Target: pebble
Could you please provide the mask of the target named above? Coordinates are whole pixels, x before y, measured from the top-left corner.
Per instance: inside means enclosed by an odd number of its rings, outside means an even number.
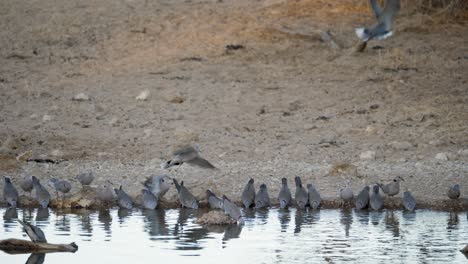
[[[462,149],[458,151],[458,153],[461,157],[462,156],[468,157],[468,149]]]
[[[394,141],[388,144],[388,145],[397,150],[407,150],[413,147],[414,146],[410,143],[405,141],[402,142]]]
[[[45,122],[51,121],[53,118],[51,115],[46,114],[42,117],[42,121]]]
[[[89,101],[90,99],[90,98],[87,94],[83,93],[80,93],[76,95],[72,98],[72,100],[77,101]]]
[[[117,117],[113,117],[113,119],[112,117],[108,124],[111,126],[118,126],[119,122],[119,119]]]
[[[363,160],[375,160],[376,156],[376,152],[374,151],[369,151],[371,150],[363,152],[360,155],[360,159]]]
[[[63,152],[61,151],[62,150],[56,149],[52,151],[51,154],[52,156],[57,157],[61,157],[63,156]]]
[[[20,153],[16,158],[17,161],[26,161],[32,157],[33,152],[31,151],[25,151],[27,152]]]
[[[176,95],[176,96],[171,97],[169,100],[169,102],[179,104],[183,103],[185,100],[185,98],[181,96]]]
[[[146,101],[149,98],[150,92],[149,90],[143,90],[136,98],[136,100],[142,101]]]
[[[435,157],[435,159],[443,161],[448,161],[449,159],[447,154],[445,153],[437,153]]]

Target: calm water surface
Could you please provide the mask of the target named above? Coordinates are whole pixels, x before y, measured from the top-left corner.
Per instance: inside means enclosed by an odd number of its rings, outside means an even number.
[[[468,213],[455,213],[420,210],[413,213],[398,211],[371,212],[348,210],[334,210],[306,211],[272,209],[259,211],[245,211],[246,220],[244,226],[229,225],[206,228],[196,224],[196,218],[207,211],[182,210],[139,210],[125,211],[113,209],[105,211],[80,210],[67,212],[35,209],[13,210],[2,208],[0,212],[0,239],[9,238],[19,238],[28,239],[17,222],[17,218],[32,222],[43,229],[49,242],[54,243],[67,243],[76,242],[80,249],[75,253],[56,253],[46,254],[44,263],[50,264],[95,263],[162,263],[225,263],[419,263],[467,263],[467,259],[459,251],[468,241]],[[0,251],[0,263],[26,263],[29,254],[10,255]]]

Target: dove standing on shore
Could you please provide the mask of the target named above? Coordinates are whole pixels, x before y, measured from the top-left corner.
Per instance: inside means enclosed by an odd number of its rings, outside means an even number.
[[[354,195],[351,187],[350,186],[350,182],[351,181],[347,180],[345,182],[345,188],[341,188],[339,191],[339,195],[341,200],[342,200],[343,204],[351,202],[354,197]]]
[[[97,192],[97,196],[100,201],[106,204],[112,203],[115,199],[116,194],[113,188],[112,189],[112,184],[109,182],[105,184],[102,187],[98,188]]]
[[[367,28],[356,28],[355,30],[356,34],[362,41],[366,42],[373,39],[382,40],[387,38],[393,35],[393,22],[397,13],[400,9],[400,0],[386,0],[385,6],[383,10],[381,8],[377,1],[378,0],[370,0],[371,5],[377,19],[377,23],[371,27]]]
[[[153,175],[147,178],[143,184],[147,188],[158,198],[162,198],[167,192],[170,188],[171,183],[172,185],[172,180],[168,175],[162,174],[164,175]]]
[[[146,209],[155,209],[157,206],[157,202],[158,202],[156,197],[152,192],[147,189],[142,189],[142,195],[143,207]]]
[[[261,184],[257,193],[255,197],[255,208],[265,208],[270,206],[270,200],[266,184]]]
[[[70,192],[71,188],[72,188],[71,183],[65,180],[59,180],[55,178],[53,178],[49,180],[53,185],[55,189],[57,198],[59,197],[58,192],[62,193],[64,198],[66,193]]]
[[[253,206],[255,201],[255,193],[254,180],[252,177],[245,186],[241,195],[241,199],[243,204],[245,208],[249,208]]]
[[[414,210],[416,206],[416,202],[415,198],[414,198],[409,190],[408,190],[403,193],[403,204],[405,208],[409,211],[414,211]]]
[[[405,180],[402,177],[398,176],[396,178],[392,180],[392,182],[383,185],[381,184],[377,184],[382,190],[386,195],[390,196],[394,196],[398,194],[400,190],[400,182]]]
[[[447,196],[451,199],[458,199],[460,196],[460,188],[459,184],[455,184],[455,185],[450,186],[447,192]]]
[[[206,191],[207,199],[211,209],[223,209],[223,200],[215,195],[211,190],[208,190]]]
[[[368,206],[369,202],[369,194],[370,188],[369,186],[365,186],[360,192],[357,196],[355,202],[355,208],[359,210],[364,209]]]
[[[94,173],[91,171],[86,171],[88,172],[84,172],[77,175],[76,178],[79,181],[83,188],[86,186],[90,186],[93,181],[95,177],[94,178]]]
[[[176,179],[173,179],[174,184],[177,190],[179,196],[179,200],[182,206],[182,207],[194,209],[198,209],[198,202],[194,196],[188,190],[184,185],[183,181],[179,184]]]
[[[5,200],[6,200],[10,207],[15,208],[17,207],[18,199],[18,193],[16,189],[9,178],[8,177],[4,177],[4,181],[3,196]]]
[[[33,187],[32,176],[28,175],[25,175],[20,179],[19,184],[20,188],[25,192],[29,193],[29,196],[31,196],[31,191],[32,193]]]
[[[308,194],[308,202],[311,208],[314,209],[318,209],[321,203],[321,198],[320,194],[315,188],[312,184],[307,184]]]
[[[295,179],[295,184],[296,188],[295,197],[296,204],[299,209],[305,209],[308,203],[308,194],[305,188],[303,187],[301,179],[299,176],[296,176]]]
[[[117,194],[117,199],[119,207],[125,209],[132,209],[133,207],[133,203],[131,198],[123,189],[121,185],[119,188],[120,189],[114,189],[116,196]]]
[[[50,195],[46,188],[43,186],[42,185],[37,177],[33,176],[32,177],[33,187],[35,194],[35,200],[39,203],[42,208],[47,208],[51,197],[50,196]]]
[[[222,198],[223,208],[224,212],[239,223],[240,224],[244,224],[244,222],[240,208],[234,203],[228,199],[224,194]]]
[[[379,190],[380,189],[379,185],[375,184],[377,185],[373,185],[373,187],[372,191],[370,195],[369,202],[372,209],[377,211],[383,208],[384,202],[384,198],[380,195]]]
[[[284,209],[290,206],[292,198],[292,196],[289,188],[287,183],[287,179],[285,178],[283,178],[281,179],[282,183],[281,188],[279,193],[278,198],[280,204],[280,208],[283,209]]]
[[[24,230],[33,243],[47,243],[47,241],[43,232],[40,228],[29,223],[25,223],[22,221],[18,219],[18,222],[23,226]]]
[[[172,158],[168,161],[162,164],[161,163],[161,168],[166,169],[171,167],[174,166],[182,165],[183,163],[187,163],[198,166],[203,168],[214,169],[215,169],[215,166],[213,165],[205,159],[201,157],[198,150],[192,146],[188,145],[179,149],[174,152]]]

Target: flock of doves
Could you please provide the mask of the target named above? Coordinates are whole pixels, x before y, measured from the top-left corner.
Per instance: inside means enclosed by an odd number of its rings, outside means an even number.
[[[405,180],[399,176],[387,184],[374,184],[370,186],[365,186],[355,198],[349,180],[345,180],[345,187],[339,190],[339,197],[343,204],[355,201],[355,208],[359,210],[369,208],[380,211],[384,206],[384,194],[390,197],[400,194],[400,182]],[[193,194],[184,186],[184,181],[180,182],[165,175],[150,176],[143,184],[142,195],[142,204],[145,209],[156,209],[159,200],[170,190],[171,182],[175,185],[181,206],[186,208],[199,209],[199,202]],[[174,152],[171,160],[161,164],[162,169],[166,169],[173,166],[179,166],[186,163],[209,169],[217,169],[213,165],[201,156],[197,148],[189,145],[181,148]],[[318,209],[322,202],[321,196],[313,184],[308,184],[304,187],[300,177],[296,176],[294,180],[296,189],[294,199],[297,209],[305,209],[309,207],[313,209]],[[271,206],[267,185],[262,183],[256,193],[253,179],[249,179],[241,194],[242,205],[246,208],[265,208]],[[131,209],[134,205],[132,199],[121,187],[113,190],[111,181],[103,186],[97,189],[96,193],[99,200],[107,206],[116,201],[120,208]],[[42,208],[47,208],[51,199],[51,195],[35,176],[26,176],[20,180],[19,185],[25,192],[29,192]],[[212,209],[221,209],[229,216],[239,223],[243,223],[241,208],[224,195],[220,198],[210,190],[206,190],[207,200]],[[8,177],[4,177],[5,182],[3,192],[4,198],[11,207],[16,207],[18,200],[18,192]],[[286,179],[282,177],[282,184],[278,196],[279,203],[281,209],[287,208],[293,204],[293,198]],[[72,188],[71,182],[53,178],[48,181],[56,192],[56,198],[61,192],[63,198]],[[416,200],[408,189],[403,194],[403,205],[408,210],[413,211],[416,206]],[[95,175],[91,172],[79,173],[76,177],[84,188],[92,183]],[[447,194],[450,199],[457,199],[461,196],[459,183],[449,187]]]

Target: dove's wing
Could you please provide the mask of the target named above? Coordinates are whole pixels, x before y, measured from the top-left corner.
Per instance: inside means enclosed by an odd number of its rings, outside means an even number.
[[[188,163],[199,166],[205,168],[215,169],[216,167],[206,160],[200,157],[197,157],[189,161],[187,161]]]
[[[373,10],[377,19],[381,16],[382,12],[382,10],[380,6],[377,1],[378,0],[370,0],[370,3]]]

